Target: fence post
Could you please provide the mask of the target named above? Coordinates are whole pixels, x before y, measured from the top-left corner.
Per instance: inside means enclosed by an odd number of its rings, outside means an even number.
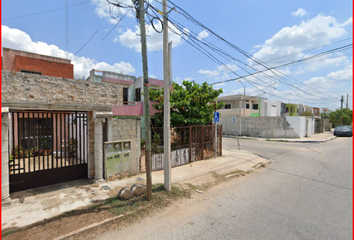
[[[203,151],[204,153],[204,125],[202,125],[201,132],[201,152],[202,150],[201,155],[201,160],[205,159],[204,158]]]
[[[189,129],[189,162],[192,162],[192,127],[190,124]]]
[[[220,156],[222,156],[222,125],[220,125],[220,136],[219,134],[220,140],[219,139],[220,143],[219,141],[220,152]]]

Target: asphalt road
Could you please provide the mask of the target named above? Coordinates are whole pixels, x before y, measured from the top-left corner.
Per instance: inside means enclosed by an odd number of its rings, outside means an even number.
[[[352,138],[338,138],[326,143],[291,143],[269,142],[253,140],[240,140],[241,149],[245,149],[271,159],[273,163],[266,168],[258,170],[244,177],[236,178],[215,187],[203,194],[195,195],[193,199],[184,200],[153,216],[143,220],[139,223],[126,227],[119,231],[112,231],[104,233],[97,239],[244,239],[322,239],[353,239],[352,232],[353,194],[352,177]],[[223,139],[223,148],[233,148],[237,146],[236,140],[230,139]]]

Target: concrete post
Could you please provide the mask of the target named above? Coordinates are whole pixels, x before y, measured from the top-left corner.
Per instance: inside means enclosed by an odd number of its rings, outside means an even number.
[[[163,16],[164,14],[163,23],[164,26],[163,31],[163,59],[164,81],[164,186],[167,191],[171,191],[171,146],[170,125],[170,95],[169,91],[170,81],[170,73],[171,69],[169,69],[169,54],[172,54],[168,50],[168,31],[167,8],[167,0],[163,0]]]
[[[94,149],[95,169],[95,178],[96,182],[104,181],[103,180],[103,131],[102,122],[103,124],[105,122],[105,118],[96,118],[95,121],[95,126],[94,145]]]
[[[109,141],[113,141],[113,120],[112,122],[113,117],[111,115],[110,117],[106,117],[107,123],[107,131],[106,129],[107,133],[107,140]]]
[[[10,115],[7,108],[4,112],[2,110],[1,136],[2,138],[2,151],[1,162],[2,166],[1,171],[1,188],[2,198],[1,200],[2,206],[9,205],[11,204],[11,200],[9,190],[9,137]]]

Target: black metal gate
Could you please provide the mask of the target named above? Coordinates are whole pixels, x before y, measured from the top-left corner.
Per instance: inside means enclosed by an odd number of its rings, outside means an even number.
[[[14,192],[63,182],[87,178],[88,168],[87,169],[88,149],[88,131],[87,112],[29,111],[11,111],[11,117],[10,146],[9,168],[10,180],[10,192]]]

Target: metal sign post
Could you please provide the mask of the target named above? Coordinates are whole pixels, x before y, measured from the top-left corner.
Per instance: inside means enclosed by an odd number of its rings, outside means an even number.
[[[219,122],[219,112],[214,112],[214,116],[215,128],[215,139],[214,137],[215,141],[215,158],[217,158],[217,122]]]

